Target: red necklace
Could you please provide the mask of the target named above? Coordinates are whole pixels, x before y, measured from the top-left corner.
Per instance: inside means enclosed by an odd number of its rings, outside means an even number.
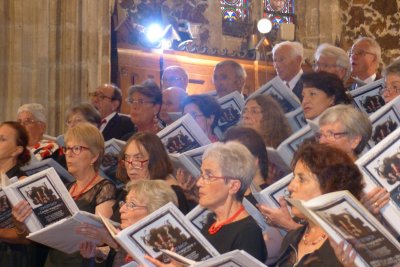
[[[215,222],[212,224],[208,230],[209,234],[213,235],[217,233],[224,225],[231,223],[234,219],[240,215],[240,214],[244,209],[244,207],[242,205],[233,215],[223,222],[217,225],[217,223]]]
[[[303,240],[304,245],[308,246],[311,245],[313,246],[317,244],[322,241],[327,237],[325,233],[324,233],[319,237],[313,241],[309,241],[307,240],[309,236],[309,232],[308,234],[307,231],[308,229],[307,229],[303,236],[302,240]]]
[[[71,189],[71,193],[70,193],[73,199],[75,200],[79,199],[84,192],[88,189],[90,185],[94,182],[98,175],[98,173],[95,173],[94,177],[90,180],[86,186],[76,195],[74,197],[74,193],[77,186],[77,182],[73,185]]]

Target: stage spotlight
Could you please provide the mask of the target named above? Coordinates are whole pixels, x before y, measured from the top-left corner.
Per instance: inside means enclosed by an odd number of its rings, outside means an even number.
[[[161,26],[157,24],[151,24],[150,26],[146,27],[145,32],[146,37],[149,42],[154,44],[155,43],[159,42],[162,39],[163,35],[162,37],[163,30]]]

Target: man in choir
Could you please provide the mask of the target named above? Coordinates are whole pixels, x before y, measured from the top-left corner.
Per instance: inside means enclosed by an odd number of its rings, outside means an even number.
[[[185,69],[179,66],[170,66],[165,69],[164,69],[162,77],[162,90],[164,90],[171,87],[178,87],[184,90],[185,91],[187,91],[188,81],[189,81],[188,76],[188,75]]]
[[[297,42],[284,41],[274,46],[272,51],[273,57],[274,67],[278,76],[301,101],[302,97],[302,92],[303,86],[300,80],[300,78],[303,72],[301,66],[303,59],[303,47],[301,43]]]
[[[102,133],[105,141],[109,140],[113,138],[119,139],[126,134],[134,131],[135,127],[129,117],[119,114],[120,109],[122,100],[122,94],[120,89],[116,86],[112,84],[104,84],[96,88],[94,92],[89,93],[91,103],[99,112],[101,116],[102,121],[99,129]]]
[[[215,66],[213,76],[213,81],[217,95],[220,98],[231,93],[235,91],[242,93],[244,88],[247,75],[245,70],[240,64],[235,61],[231,60],[225,60],[220,62]]]
[[[373,39],[368,37],[362,37],[357,40],[353,45],[349,53],[350,60],[351,64],[351,72],[352,76],[356,81],[351,85],[350,90],[356,89],[356,88],[380,79],[381,77],[378,71],[379,65],[381,61],[381,48],[379,44]]]
[[[326,43],[319,45],[314,55],[314,61],[313,68],[315,72],[323,71],[335,74],[345,83],[350,76],[351,71],[350,62],[348,55],[344,50],[340,48],[330,44]]]
[[[184,90],[178,87],[171,87],[162,91],[162,104],[160,114],[160,118],[168,125],[172,123],[174,119],[170,117],[169,113],[181,113],[181,104],[182,104],[184,100],[188,95]]]

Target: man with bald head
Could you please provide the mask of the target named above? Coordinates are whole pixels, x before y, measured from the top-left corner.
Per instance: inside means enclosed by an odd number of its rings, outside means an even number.
[[[218,97],[220,98],[231,93],[235,91],[242,93],[244,89],[247,75],[245,70],[240,64],[235,61],[231,60],[225,60],[220,62],[215,66],[213,76],[213,81]]]
[[[100,114],[102,119],[101,124],[99,129],[102,133],[105,140],[106,141],[113,138],[119,139],[126,134],[135,130],[135,127],[129,117],[119,114],[120,109],[122,101],[122,94],[120,89],[116,86],[112,84],[104,84],[96,88],[94,92],[89,93],[91,104],[98,110]]]
[[[373,39],[368,37],[362,37],[357,40],[353,45],[349,53],[351,65],[351,73],[353,78],[355,78],[356,82],[352,84],[350,89],[354,89],[361,86],[372,82],[377,80],[381,78],[380,74],[377,73],[381,59],[381,48],[379,44]]]
[[[181,112],[181,105],[187,96],[188,96],[186,92],[182,89],[178,87],[171,87],[162,91],[162,104],[160,113],[160,117],[167,125],[172,124],[173,120],[169,115],[168,113],[172,113]]]
[[[179,66],[170,66],[165,69],[164,69],[162,77],[162,90],[164,90],[171,87],[178,87],[184,90],[185,91],[187,91],[188,81],[189,81],[188,76],[188,75],[185,69]]]
[[[303,59],[303,47],[301,43],[297,42],[284,41],[274,46],[272,51],[273,55],[273,59],[274,67],[278,76],[301,101],[302,95],[303,86],[300,80],[300,78],[303,72],[301,67]]]

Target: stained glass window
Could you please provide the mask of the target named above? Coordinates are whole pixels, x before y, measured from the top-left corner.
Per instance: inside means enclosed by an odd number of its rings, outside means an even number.
[[[235,36],[240,37],[245,34],[248,26],[249,26],[250,16],[250,0],[220,0],[220,3],[222,18],[223,34]]]
[[[275,27],[277,27],[282,23],[294,23],[294,0],[264,0],[263,6],[264,8],[264,17],[268,17],[272,22]]]

